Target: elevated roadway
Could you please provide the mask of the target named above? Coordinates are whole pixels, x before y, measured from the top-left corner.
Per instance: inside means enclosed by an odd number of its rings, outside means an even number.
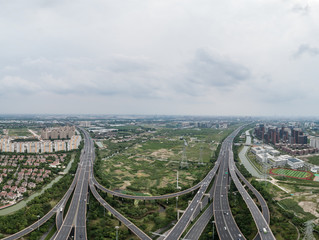
[[[192,192],[201,187],[202,183],[202,182],[199,183],[190,188],[174,193],[156,196],[137,196],[125,194],[108,189],[103,186],[97,182],[97,181],[93,176],[92,181],[97,188],[104,192],[111,194],[111,195],[123,198],[141,200],[151,200],[166,199],[180,196]]]
[[[265,240],[274,240],[275,238],[271,230],[267,221],[263,215],[257,206],[254,201],[248,193],[240,182],[236,174],[236,169],[235,171],[236,166],[234,160],[232,152],[232,150],[230,150],[231,152],[229,160],[229,170],[232,178],[239,192],[243,198],[247,206],[250,211],[256,225],[260,238],[260,239]]]
[[[203,197],[208,187],[216,173],[220,165],[220,164],[224,164],[224,154],[227,148],[228,145],[232,143],[233,138],[235,137],[242,128],[243,127],[241,127],[237,129],[226,138],[222,144],[221,147],[220,153],[215,165],[206,176],[201,183],[202,183],[200,188],[197,193],[192,200],[182,216],[172,229],[164,239],[165,240],[174,240],[179,239],[191,220],[195,210],[199,207],[199,203]]]
[[[90,182],[89,187],[90,185],[90,190],[99,203],[112,214],[128,228],[138,237],[143,240],[151,240],[151,238],[147,235],[134,224],[126,218],[111,206],[99,195],[95,188],[94,183],[91,178]]]
[[[216,228],[218,234],[221,239],[245,239],[235,221],[231,211],[228,199],[229,181],[228,161],[231,147],[232,146],[233,138],[229,138],[225,142],[223,150],[220,155],[223,160],[222,162],[217,176],[214,193],[213,210]]]
[[[74,228],[74,239],[87,239],[86,230],[86,200],[88,191],[88,187],[89,173],[90,173],[94,147],[93,143],[90,137],[87,132],[81,129],[84,134],[84,148],[81,155],[79,165],[77,171],[79,175],[78,179],[73,195],[68,211],[64,220],[58,232],[54,238],[56,240],[64,240],[68,239],[72,229]]]

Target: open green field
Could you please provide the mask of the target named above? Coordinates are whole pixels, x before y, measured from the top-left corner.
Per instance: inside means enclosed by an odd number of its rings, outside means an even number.
[[[144,138],[136,138],[134,141],[126,142],[111,140],[107,140],[102,143],[108,148],[99,151],[102,161],[101,168],[103,183],[112,189],[142,193],[154,195],[159,193],[158,190],[161,189],[166,192],[170,192],[177,191],[176,184],[177,170],[179,175],[179,187],[184,188],[189,187],[195,184],[205,176],[212,166],[211,160],[215,152],[220,141],[233,131],[234,127],[221,130],[213,129],[176,129],[162,128],[151,134],[147,140]],[[181,167],[181,163],[182,159],[187,159],[188,167]]]
[[[14,129],[8,129],[9,131],[9,136],[17,137],[18,136],[32,136],[32,135],[28,130],[27,128],[18,128]]]
[[[299,206],[297,202],[291,199],[284,199],[278,202],[285,208],[285,209],[290,211],[300,216],[307,218],[308,220],[316,218],[315,217],[315,216],[308,212],[306,212]]]
[[[319,165],[319,156],[310,156],[312,157],[307,157],[309,163],[316,165]]]
[[[288,169],[276,168],[277,169],[272,169],[270,170],[270,174],[280,175],[283,176],[295,178],[306,179],[310,179],[313,175],[312,173],[305,171],[301,171]]]

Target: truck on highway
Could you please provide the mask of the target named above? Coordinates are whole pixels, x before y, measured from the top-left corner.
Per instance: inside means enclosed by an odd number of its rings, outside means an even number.
[[[261,229],[264,231],[262,232],[266,234],[267,233],[267,229],[265,228]]]
[[[63,210],[63,207],[60,207],[60,212],[64,211]]]

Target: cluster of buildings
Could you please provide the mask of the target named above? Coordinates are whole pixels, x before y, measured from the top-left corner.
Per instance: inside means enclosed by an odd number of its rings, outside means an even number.
[[[41,130],[41,138],[44,140],[53,139],[51,140],[62,139],[69,139],[73,136],[75,135],[75,126],[63,126],[65,127],[50,128],[46,128]]]
[[[262,145],[264,146],[255,146],[251,148],[251,152],[256,155],[256,159],[261,163],[265,163],[269,164],[273,167],[285,167],[285,166],[289,167],[293,169],[298,169],[304,167],[305,163],[303,160],[293,157],[289,155],[280,155],[280,152],[272,147],[267,145]]]
[[[308,145],[293,144],[289,144],[279,143],[275,145],[277,149],[279,149],[289,154],[294,155],[302,155],[313,154],[318,152],[318,149],[316,148],[314,148]]]
[[[311,144],[308,144],[308,137],[303,132],[301,128],[297,128],[293,126],[287,127],[282,126],[280,128],[272,126],[268,126],[264,124],[260,124],[256,126],[254,133],[256,137],[266,143],[274,145],[278,149],[287,153],[295,156],[300,155],[312,154],[318,152],[319,148],[319,138],[309,137]]]
[[[292,144],[297,144],[306,145],[308,140],[307,136],[303,133],[302,129],[293,127],[285,127],[283,126],[280,128],[272,126],[268,126],[264,124],[258,124],[255,129],[255,133],[256,137],[260,139],[266,143],[270,143],[274,145],[281,142],[281,143]]]
[[[65,161],[66,154],[48,154],[44,155],[30,155],[26,156],[22,155],[15,155],[11,156],[7,155],[0,155],[0,199],[2,203],[6,203],[9,201],[16,200],[22,197],[24,193],[37,187],[37,185],[42,183],[47,178],[52,177],[52,173],[50,168],[55,168],[50,164],[55,164],[55,166]],[[12,176],[14,176],[14,181]]]
[[[79,135],[73,135],[70,140],[66,140],[42,141],[18,142],[14,142],[9,138],[1,138],[0,141],[0,151],[5,152],[28,153],[51,153],[55,151],[70,151],[78,148],[79,145],[81,141],[81,136]]]

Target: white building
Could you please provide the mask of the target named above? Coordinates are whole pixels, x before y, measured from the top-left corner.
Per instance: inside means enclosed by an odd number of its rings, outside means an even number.
[[[281,153],[277,150],[273,149],[274,150],[270,150],[269,153],[270,155],[275,156],[279,156],[280,154]]]
[[[57,151],[66,151],[66,143],[65,141],[57,140],[55,141],[54,142],[54,150]]]
[[[316,173],[318,173],[319,171],[319,166],[315,166],[317,165],[313,166],[311,169],[311,172]]]
[[[277,167],[282,167],[286,165],[287,163],[287,158],[286,158],[282,156],[275,156],[277,157],[273,156],[275,157],[268,158],[268,163],[272,165],[270,166]]]
[[[287,163],[292,169],[296,169],[300,168],[304,166],[304,161],[297,158],[289,158],[287,162]]]
[[[67,140],[67,145],[68,151],[72,150],[77,149],[81,141],[81,137],[80,135],[77,135],[73,136],[68,142]]]
[[[313,137],[309,137],[310,141],[310,146],[314,148],[319,149],[319,137],[315,137],[311,136]]]
[[[3,139],[5,138],[0,139],[0,151],[4,152],[29,153],[51,153],[54,151],[64,151],[76,149],[78,148],[81,141],[81,137],[80,135],[76,135],[71,138],[71,140],[57,140],[53,142],[51,141],[43,141],[21,142],[12,142],[8,139]]]
[[[41,142],[41,152],[44,153],[49,152],[47,153],[52,153],[53,151],[53,143],[50,141],[45,141]]]
[[[259,154],[261,154],[265,152],[265,149],[261,147],[252,147],[251,150],[252,153],[256,155]]]
[[[263,163],[268,162],[268,159],[274,157],[268,153],[262,153],[260,154],[256,154],[256,158],[258,161]]]

